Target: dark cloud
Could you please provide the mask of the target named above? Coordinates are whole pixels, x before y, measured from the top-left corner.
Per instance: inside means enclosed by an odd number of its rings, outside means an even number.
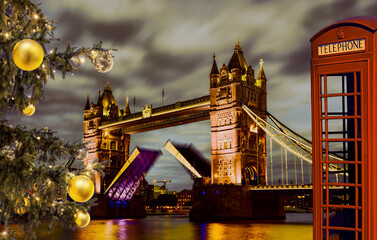
[[[82,89],[85,89],[98,92],[98,90],[103,90],[107,83],[107,81],[109,82],[110,86],[113,90],[119,88],[127,88],[127,83],[126,79],[121,76],[118,75],[116,76],[104,73],[99,72],[94,69],[88,70],[81,70],[81,69],[74,75],[86,77],[91,80],[82,85]]]
[[[338,0],[331,3],[325,3],[314,8],[310,10],[306,16],[303,21],[303,26],[313,32],[312,36],[319,31],[325,27],[338,21],[350,17],[355,16],[356,11],[357,9],[356,5],[358,1],[350,0]]]
[[[292,75],[296,76],[302,74],[309,73],[310,71],[311,47],[310,49],[310,43],[301,43],[301,46],[294,51],[288,55],[281,58],[281,62],[283,62],[283,65],[281,69],[281,74],[286,75]]]
[[[179,54],[175,54],[168,52],[164,52],[153,48],[149,48],[139,68],[135,74],[140,77],[146,80],[148,84],[148,86],[152,87],[159,86],[170,81],[173,79],[181,78],[191,73],[195,70],[200,67],[204,64],[206,59],[206,55],[195,54],[185,55]]]
[[[58,25],[66,28],[64,35],[62,40],[68,40],[73,43],[77,43],[80,38],[87,33],[94,37],[94,38],[98,40],[102,40],[105,42],[110,42],[114,44],[124,44],[128,42],[136,36],[143,26],[144,24],[142,20],[136,19],[131,20],[125,19],[117,21],[109,22],[101,22],[91,18],[87,15],[77,11],[73,10],[65,10],[58,18]]]

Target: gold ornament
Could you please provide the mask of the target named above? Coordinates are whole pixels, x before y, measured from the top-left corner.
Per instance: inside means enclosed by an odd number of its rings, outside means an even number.
[[[44,57],[43,50],[39,43],[33,40],[29,39],[23,39],[16,44],[13,50],[13,60],[17,67],[18,67],[23,70],[27,71],[31,71],[37,68],[41,65],[42,62]]]
[[[87,211],[83,211],[79,210],[74,216],[76,225],[79,227],[83,228],[87,226],[90,222],[90,215]]]
[[[35,106],[33,104],[29,104],[23,111],[24,115],[28,116],[32,116],[35,112]]]
[[[90,178],[86,176],[80,175],[81,176],[76,176],[71,179],[69,183],[68,189],[68,193],[69,195],[74,201],[79,202],[85,202],[87,201],[93,196],[94,192],[94,184]]]
[[[29,209],[25,208],[30,206],[30,202],[29,199],[25,198],[24,197],[23,202],[25,205],[20,207],[16,209],[16,213],[20,215],[22,215],[28,212],[28,210]],[[18,203],[20,201],[17,201],[17,205]]]

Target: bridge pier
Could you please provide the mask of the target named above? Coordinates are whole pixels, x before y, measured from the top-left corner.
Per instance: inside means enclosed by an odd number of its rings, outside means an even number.
[[[147,217],[146,216],[145,206],[142,198],[138,195],[134,195],[132,199],[123,204],[124,203],[111,203],[111,199],[109,199],[104,193],[96,195],[98,205],[91,208],[90,210],[90,214],[93,219],[113,219],[120,218],[118,219],[129,218],[134,219]]]
[[[250,186],[226,185],[220,185],[214,184],[212,185],[194,185],[192,193],[192,208],[190,212],[190,221],[202,222],[221,221],[250,220],[285,220],[284,201],[284,195],[263,191],[252,191]]]

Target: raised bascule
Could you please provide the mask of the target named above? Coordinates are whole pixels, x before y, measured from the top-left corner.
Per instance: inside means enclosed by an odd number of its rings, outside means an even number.
[[[124,110],[120,108],[113,95],[108,82],[102,93],[100,92],[96,103],[90,103],[88,95],[84,113],[84,139],[89,150],[89,156],[85,162],[87,164],[97,158],[100,162],[111,159],[111,164],[105,168],[106,176],[103,180],[99,175],[95,175],[95,187],[96,193],[103,193],[111,183],[129,157],[131,134],[209,119],[211,123],[211,183],[222,183],[242,185],[265,184],[266,158],[266,134],[258,128],[242,109],[242,103],[263,119],[267,119],[266,110],[266,79],[261,60],[259,72],[256,79],[253,68],[245,61],[242,48],[238,42],[228,65],[223,64],[219,71],[214,54],[212,68],[210,74],[210,94],[199,98],[177,102],[173,104],[156,108],[146,105],[141,112],[131,113],[128,98],[127,98]]]

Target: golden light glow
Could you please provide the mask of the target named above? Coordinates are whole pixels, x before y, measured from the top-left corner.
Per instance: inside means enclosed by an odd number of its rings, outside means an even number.
[[[79,210],[74,216],[75,218],[75,222],[77,226],[83,228],[87,226],[90,222],[90,216],[88,212],[87,211],[83,211]]]
[[[44,54],[43,55],[43,50],[39,43],[31,39],[23,39],[16,44],[13,50],[13,60],[17,67],[21,69],[26,71],[30,71],[34,70],[40,66],[43,60]]]
[[[74,201],[79,202],[85,202],[87,201],[93,196],[94,192],[94,184],[90,178],[86,176],[82,175],[71,178],[68,188],[68,193],[69,195]]]
[[[242,81],[246,81],[246,74],[245,74],[243,75],[242,76]]]
[[[35,112],[35,106],[33,104],[29,104],[23,111],[24,115],[28,116],[32,116]]]
[[[39,19],[39,16],[36,14],[34,14],[34,19]]]
[[[250,128],[250,132],[257,133],[258,131],[258,129],[256,125],[251,125]]]

